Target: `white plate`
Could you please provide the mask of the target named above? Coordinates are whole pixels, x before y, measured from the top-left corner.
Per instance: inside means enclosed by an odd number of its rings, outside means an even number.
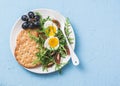
[[[40,13],[44,18],[48,16],[50,16],[50,17],[58,20],[61,24],[61,29],[64,29],[64,25],[66,21],[65,22],[65,17],[60,14],[59,12],[49,9],[37,9],[32,11],[36,12],[40,12]],[[16,22],[12,29],[10,39],[10,47],[13,55],[15,58],[14,53],[14,52],[16,45],[16,40],[17,36],[22,29],[21,27],[22,23],[23,23],[21,19],[19,18]],[[55,66],[54,66],[50,68],[48,68],[48,71],[44,71],[43,72],[42,67],[32,68],[33,69],[24,68],[32,72],[40,74],[44,74],[51,73],[57,71],[56,69],[55,71]],[[74,37],[73,44],[71,45],[74,50],[75,46],[75,36],[72,26],[70,28],[72,29],[70,29],[72,32],[70,35],[73,39]],[[70,56],[66,56],[66,58],[62,58],[61,61],[61,62],[66,63],[70,60]]]

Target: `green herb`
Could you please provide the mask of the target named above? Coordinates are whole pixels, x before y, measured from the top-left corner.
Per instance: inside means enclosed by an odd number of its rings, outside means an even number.
[[[47,21],[51,21],[51,18],[49,16],[46,18],[42,18],[42,16],[39,12],[35,12],[37,13],[35,14],[40,16],[40,21],[41,29],[44,29],[44,23]]]
[[[37,44],[40,40],[39,39],[39,38],[33,35],[29,32],[28,34],[30,38],[34,40],[34,42],[35,40]]]
[[[55,70],[59,70],[58,71],[60,75],[62,73],[62,69],[61,68],[65,65],[69,63],[67,62],[68,63],[64,63],[56,64]]]
[[[70,35],[72,32],[70,31],[71,27],[70,29],[71,24],[70,23],[69,18],[66,18],[65,29],[65,33],[67,37],[70,44],[74,44],[73,43],[74,38],[71,38]]]

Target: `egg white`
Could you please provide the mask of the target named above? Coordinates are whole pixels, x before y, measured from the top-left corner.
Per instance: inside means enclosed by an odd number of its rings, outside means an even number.
[[[49,40],[53,37],[48,37],[50,38],[47,38],[44,44],[44,47],[50,50],[54,50],[58,49],[59,45],[59,42],[58,44],[55,48],[51,48],[51,47],[48,42],[49,42]],[[55,38],[57,38],[59,40],[56,36]]]
[[[45,29],[49,27],[50,26],[52,26],[56,28],[56,34],[58,30],[58,28],[55,23],[54,23],[51,21],[46,21],[44,25]]]

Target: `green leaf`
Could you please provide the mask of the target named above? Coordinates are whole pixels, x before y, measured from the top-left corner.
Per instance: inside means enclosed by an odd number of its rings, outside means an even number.
[[[28,34],[30,38],[37,42],[38,43],[39,42],[39,38],[33,35],[29,32]]]
[[[73,44],[73,41],[74,39],[70,37],[70,34],[73,32],[70,31],[71,27],[70,29],[71,24],[70,23],[69,18],[66,18],[65,29],[64,28],[65,32],[65,33],[67,37],[70,44]]]

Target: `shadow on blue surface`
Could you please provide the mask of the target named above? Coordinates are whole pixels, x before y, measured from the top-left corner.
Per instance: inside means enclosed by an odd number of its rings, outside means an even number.
[[[82,51],[82,47],[81,47],[81,37],[80,37],[80,33],[78,33],[77,28],[74,23],[70,21],[74,30],[74,33],[75,33],[75,38],[76,38],[76,41],[75,42],[76,42],[76,45],[75,45],[75,52],[76,53],[80,61],[80,64],[77,67],[80,71],[84,71],[85,70],[84,64],[81,57],[81,51]],[[78,28],[78,29],[80,29]],[[78,34],[77,34],[78,33]]]

